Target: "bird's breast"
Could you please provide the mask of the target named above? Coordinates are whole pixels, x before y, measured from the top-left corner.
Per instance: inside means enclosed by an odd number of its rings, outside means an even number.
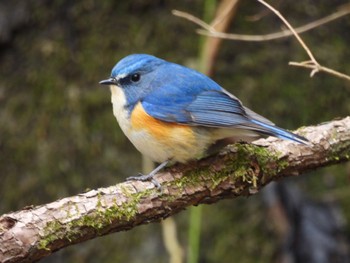
[[[120,87],[113,85],[110,86],[111,92],[111,100],[113,108],[113,113],[119,124],[119,125],[124,133],[128,136],[130,132],[130,124],[129,115],[130,115],[126,107],[127,103],[126,97],[123,91]]]
[[[168,160],[172,160],[182,162],[199,157],[204,153],[207,148],[212,142],[211,137],[204,133],[199,133],[192,127],[180,124],[161,121],[152,117],[146,113],[140,102],[134,107],[130,114],[125,107],[127,100],[123,92],[119,87],[111,86],[112,98],[113,112],[122,130],[128,138],[140,152],[157,162],[162,162]]]
[[[196,158],[199,150],[197,146],[196,134],[192,128],[188,126],[175,123],[165,122],[154,118],[146,113],[140,102],[135,107],[130,118],[132,131],[130,140],[131,140],[139,151],[148,156],[155,161],[160,162],[171,159],[177,161],[184,162],[190,159]]]

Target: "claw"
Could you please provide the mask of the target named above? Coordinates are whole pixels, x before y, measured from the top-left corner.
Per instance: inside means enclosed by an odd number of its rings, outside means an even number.
[[[161,189],[161,185],[160,184],[157,180],[153,178],[154,174],[150,174],[152,173],[146,175],[139,173],[139,175],[137,176],[132,176],[125,179],[128,181],[150,181],[155,185],[157,189]]]
[[[129,181],[151,181],[155,186],[158,190],[161,190],[161,186],[159,182],[154,178],[153,178],[155,174],[156,174],[167,165],[169,161],[166,161],[162,163],[152,171],[148,174],[147,175],[141,174],[140,174],[137,176],[132,176],[127,178],[126,180]]]

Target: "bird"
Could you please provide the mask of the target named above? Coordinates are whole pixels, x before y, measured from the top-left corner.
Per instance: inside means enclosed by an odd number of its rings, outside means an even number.
[[[211,148],[220,147],[231,142],[244,141],[249,142],[264,136],[273,136],[306,145],[310,144],[306,138],[278,127],[269,120],[244,106],[240,100],[209,77],[193,69],[147,54],[131,54],[121,59],[113,68],[109,78],[98,83],[110,86],[113,113],[121,129],[138,151],[160,165],[148,174],[128,177],[127,180],[151,181],[159,188],[160,184],[152,177],[170,162],[184,163],[207,155]]]

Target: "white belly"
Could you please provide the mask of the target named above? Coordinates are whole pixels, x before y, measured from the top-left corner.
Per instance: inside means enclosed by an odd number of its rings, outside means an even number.
[[[110,86],[112,97],[111,95],[111,100],[113,108],[113,113],[117,120],[123,132],[128,136],[128,135],[130,131],[130,125],[128,113],[127,109],[125,109],[125,105],[127,104],[125,95],[121,88],[118,87],[114,85]]]
[[[130,117],[128,112],[125,108],[126,102],[126,98],[122,89],[116,86],[111,86],[113,112],[123,132],[137,149],[144,155],[156,162],[163,162],[167,160],[172,160],[180,162],[186,162],[187,160],[197,158],[201,156],[208,146],[212,143],[212,139],[205,133],[198,133],[190,140],[186,141],[182,138],[178,136],[178,133],[169,134],[166,141],[157,140],[144,129],[134,130],[131,127]]]
[[[146,132],[142,130],[136,131],[131,129],[130,117],[128,112],[125,108],[126,102],[126,98],[123,91],[119,87],[115,86],[111,86],[111,92],[112,94],[111,99],[113,107],[113,113],[117,120],[121,128],[124,133],[136,148],[144,155],[149,157],[154,161],[159,162],[163,162],[172,158],[171,153],[172,149],[168,149],[158,141],[157,141],[151,136]]]

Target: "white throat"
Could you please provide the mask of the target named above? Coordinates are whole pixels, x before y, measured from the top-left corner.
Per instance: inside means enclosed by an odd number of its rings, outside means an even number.
[[[123,91],[120,87],[113,85],[110,86],[111,92],[111,100],[113,108],[113,113],[119,124],[121,128],[126,135],[128,135],[130,131],[130,123],[127,109],[124,107],[128,104],[127,103],[125,95]]]

